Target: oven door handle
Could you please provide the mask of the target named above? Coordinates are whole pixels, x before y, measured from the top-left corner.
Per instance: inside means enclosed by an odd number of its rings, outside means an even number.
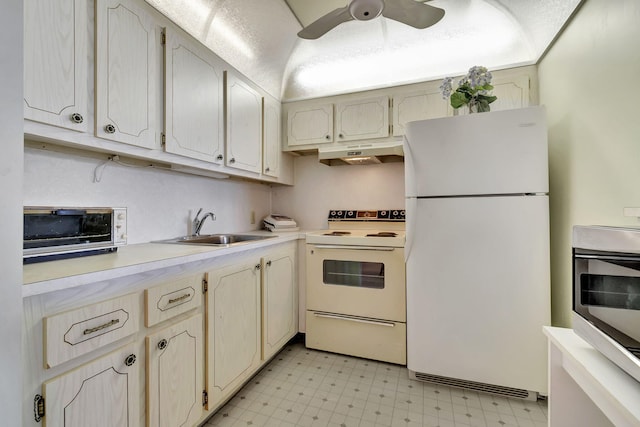
[[[398,248],[390,247],[363,246],[351,245],[339,245],[317,244],[311,245],[318,249],[335,249],[358,250],[384,251],[386,252],[393,251]]]
[[[392,322],[376,321],[363,319],[344,316],[335,315],[319,313],[314,313],[314,317],[342,320],[351,321],[355,322],[375,325],[380,326],[393,327],[396,325]]]

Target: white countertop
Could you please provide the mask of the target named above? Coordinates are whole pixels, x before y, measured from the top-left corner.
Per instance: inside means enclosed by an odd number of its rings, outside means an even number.
[[[136,244],[119,247],[118,252],[23,265],[23,285],[22,292],[23,298],[36,295],[130,275],[191,262],[204,260],[270,246],[306,237],[304,232],[294,232],[274,233],[262,231],[233,234],[256,234],[276,236],[268,239],[243,243],[225,247],[183,244],[155,243]]]
[[[551,327],[542,328],[552,344],[556,346],[563,354],[562,365],[565,370],[597,406],[615,425],[623,426],[640,426],[640,383],[627,374],[576,334],[572,329]],[[551,390],[551,398],[553,398],[553,390]]]

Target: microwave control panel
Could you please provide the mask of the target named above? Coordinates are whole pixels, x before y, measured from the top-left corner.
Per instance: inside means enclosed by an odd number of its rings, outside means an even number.
[[[127,245],[127,208],[113,208],[113,219],[114,245]]]

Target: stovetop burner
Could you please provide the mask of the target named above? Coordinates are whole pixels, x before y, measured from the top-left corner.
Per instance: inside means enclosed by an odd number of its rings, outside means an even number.
[[[379,232],[370,234],[366,234],[366,237],[394,237],[398,236],[398,234],[394,232],[381,231]]]
[[[352,233],[349,231],[331,231],[333,232],[325,233],[323,234],[326,236],[342,236],[349,235]]]

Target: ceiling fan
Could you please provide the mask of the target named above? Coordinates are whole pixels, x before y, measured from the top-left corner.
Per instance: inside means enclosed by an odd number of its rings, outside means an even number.
[[[435,24],[446,14],[443,9],[431,6],[412,0],[351,0],[347,6],[336,9],[320,18],[301,30],[298,34],[299,38],[310,39],[317,39],[340,24],[351,20],[368,21],[381,15],[385,17],[419,29],[423,29]]]

